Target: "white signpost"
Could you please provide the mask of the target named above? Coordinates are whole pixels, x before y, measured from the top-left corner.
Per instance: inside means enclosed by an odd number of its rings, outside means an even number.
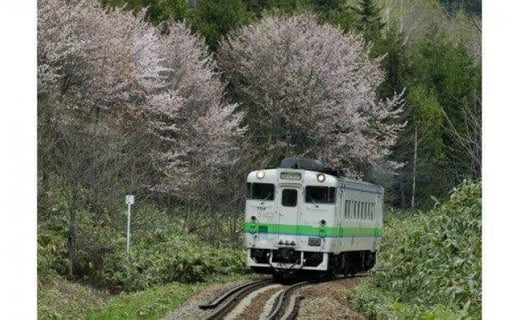
[[[129,254],[130,248],[130,230],[131,210],[131,205],[135,204],[134,203],[134,195],[126,195],[125,201],[128,206],[127,217],[127,255]]]

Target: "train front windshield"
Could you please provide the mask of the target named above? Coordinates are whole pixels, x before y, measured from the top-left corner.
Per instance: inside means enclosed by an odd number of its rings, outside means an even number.
[[[246,194],[246,199],[259,200],[270,200],[268,201],[274,200],[274,191],[275,189],[274,184],[264,183],[247,183]]]

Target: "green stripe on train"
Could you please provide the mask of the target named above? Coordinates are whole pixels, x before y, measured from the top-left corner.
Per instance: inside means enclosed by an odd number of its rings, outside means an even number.
[[[291,234],[309,236],[334,237],[341,237],[358,236],[363,237],[376,236],[380,237],[382,234],[381,228],[362,228],[340,227],[329,227],[325,226],[321,227],[317,227],[305,225],[268,224],[264,223],[245,222],[244,225],[244,231],[252,233],[254,232],[276,234]]]

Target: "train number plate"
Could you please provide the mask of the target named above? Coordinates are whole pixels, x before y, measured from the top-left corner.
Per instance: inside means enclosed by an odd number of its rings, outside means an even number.
[[[321,239],[319,238],[308,238],[308,245],[311,246],[320,246],[321,244]]]

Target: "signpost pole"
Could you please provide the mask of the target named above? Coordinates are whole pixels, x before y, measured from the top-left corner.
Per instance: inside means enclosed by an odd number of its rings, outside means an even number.
[[[131,234],[130,232],[131,212],[131,205],[134,204],[134,195],[126,195],[125,201],[128,207],[127,214],[127,249],[126,247],[127,256],[129,255],[130,249],[130,238]]]
[[[127,247],[126,251],[128,256],[130,249],[130,228],[131,210],[131,204],[129,203],[128,202],[127,220]]]

